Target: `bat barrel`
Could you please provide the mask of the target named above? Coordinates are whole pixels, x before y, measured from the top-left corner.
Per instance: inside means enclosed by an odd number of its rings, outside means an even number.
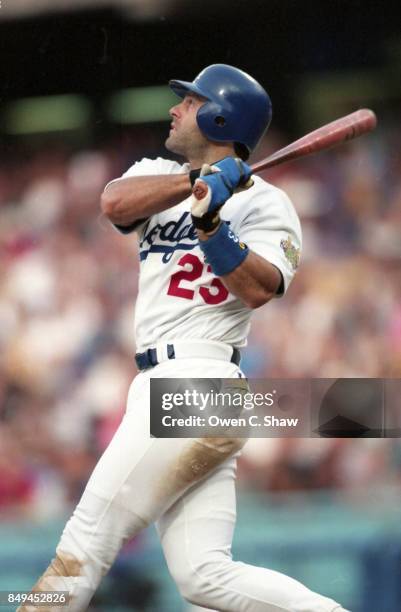
[[[338,144],[357,137],[374,129],[377,124],[376,114],[371,109],[361,109],[319,128],[294,142],[261,161],[256,163],[252,167],[253,172],[256,173],[284,162],[311,154],[319,151],[328,149]]]

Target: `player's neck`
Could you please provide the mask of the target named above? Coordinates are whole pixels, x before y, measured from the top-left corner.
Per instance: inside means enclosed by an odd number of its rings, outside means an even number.
[[[188,160],[190,164],[191,169],[196,169],[201,168],[203,164],[212,164],[228,156],[235,156],[234,147],[225,143],[213,143],[213,144],[200,154],[189,157]]]

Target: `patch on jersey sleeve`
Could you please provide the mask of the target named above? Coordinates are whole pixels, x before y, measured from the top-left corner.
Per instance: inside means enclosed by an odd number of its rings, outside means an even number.
[[[284,252],[285,256],[292,266],[293,270],[296,270],[298,267],[300,259],[300,249],[295,247],[292,243],[291,237],[289,235],[286,240],[282,239],[280,245]]]

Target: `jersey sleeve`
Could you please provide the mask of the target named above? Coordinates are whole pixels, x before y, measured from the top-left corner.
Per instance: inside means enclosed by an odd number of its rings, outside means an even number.
[[[173,174],[185,171],[185,168],[174,161],[168,160],[159,157],[156,159],[142,158],[141,160],[134,163],[122,176],[115,179],[106,184],[104,191],[114,182],[127,178],[138,176],[147,176],[163,174]]]
[[[104,191],[113,183],[127,178],[139,176],[149,176],[163,174],[174,174],[183,171],[183,167],[176,162],[158,157],[157,159],[144,158],[139,161],[134,163],[122,176],[115,179],[106,184]],[[114,224],[112,224],[121,234],[128,234],[134,231],[139,233],[144,226],[148,219],[148,218],[135,220],[131,225],[125,226],[121,226]]]
[[[250,249],[268,261],[279,269],[283,282],[276,297],[284,296],[294,276],[299,264],[302,242],[301,228],[298,216],[288,196],[281,189],[273,188],[268,192],[258,194],[254,201],[256,205],[252,206],[241,222],[239,233],[240,240],[247,244]]]

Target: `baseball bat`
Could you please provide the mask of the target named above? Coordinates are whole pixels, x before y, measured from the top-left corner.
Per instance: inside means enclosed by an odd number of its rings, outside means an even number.
[[[361,109],[327,124],[315,130],[269,156],[256,163],[251,166],[253,173],[256,173],[284,162],[300,158],[332,147],[371,131],[376,127],[377,121],[375,113],[369,109]]]
[[[269,168],[285,162],[303,157],[320,151],[325,150],[369,132],[375,129],[377,122],[375,113],[369,109],[361,109],[327,124],[313,131],[258,162],[251,165],[252,172],[257,173]],[[199,200],[206,196],[207,190],[204,184],[198,183],[193,190],[193,195]],[[253,185],[253,181],[251,177],[243,188],[248,188]]]

